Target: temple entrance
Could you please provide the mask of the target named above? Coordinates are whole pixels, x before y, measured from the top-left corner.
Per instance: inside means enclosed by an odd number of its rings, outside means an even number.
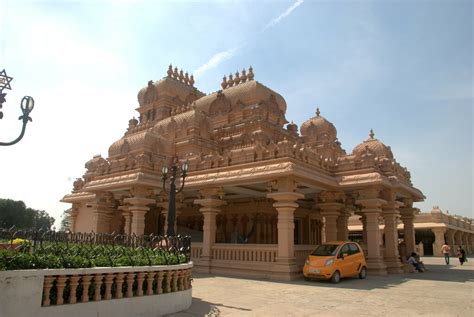
[[[433,254],[433,244],[435,240],[435,236],[431,230],[416,230],[415,235],[415,241],[418,245],[421,241],[423,244],[424,255],[428,255],[432,256]]]

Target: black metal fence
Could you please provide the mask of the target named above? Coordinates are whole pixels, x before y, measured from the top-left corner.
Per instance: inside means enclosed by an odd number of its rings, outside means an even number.
[[[16,246],[20,253],[14,255],[8,254],[11,258],[7,264],[21,260],[17,259],[26,253],[35,258],[27,260],[35,263],[31,266],[41,268],[78,267],[107,266],[173,264],[189,262],[191,251],[191,236],[183,236],[139,235],[131,234],[132,235],[109,233],[75,233],[68,231],[19,230],[14,228],[0,228],[0,241],[9,248],[13,248],[15,239],[23,239],[21,243]],[[10,269],[18,269],[12,264]],[[19,267],[23,269],[32,267]]]

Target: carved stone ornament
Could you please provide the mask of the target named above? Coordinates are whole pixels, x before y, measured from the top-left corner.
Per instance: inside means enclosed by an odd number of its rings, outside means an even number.
[[[329,203],[331,202],[344,203],[346,198],[344,192],[340,191],[323,191],[318,194],[317,193],[317,198],[320,203]]]
[[[82,178],[76,178],[76,179],[73,184],[73,190],[76,191],[77,191],[83,188],[84,184],[84,182]]]
[[[377,187],[371,187],[363,189],[357,191],[359,201],[361,199],[370,199],[381,198],[379,197],[380,195],[381,189]]]

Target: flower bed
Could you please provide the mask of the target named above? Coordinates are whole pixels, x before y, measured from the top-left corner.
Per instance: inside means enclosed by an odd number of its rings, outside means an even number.
[[[192,264],[189,260],[190,254],[190,237],[132,236],[105,234],[40,233],[36,232],[10,233],[0,229],[0,239],[7,235],[10,247],[17,236],[22,238],[16,249],[0,249],[0,307],[7,316],[135,316],[168,314],[187,309],[191,304],[192,297],[191,288]]]

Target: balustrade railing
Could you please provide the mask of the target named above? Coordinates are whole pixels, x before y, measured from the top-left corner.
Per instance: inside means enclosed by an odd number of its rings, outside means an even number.
[[[74,269],[64,270],[63,275],[44,275],[42,306],[47,306],[68,304],[85,303],[92,301],[99,301],[134,297],[147,296],[182,291],[191,288],[191,268],[185,268],[171,269],[171,265],[163,268],[152,267],[132,268],[89,269],[81,270]]]
[[[194,242],[191,248],[191,260],[196,260],[200,258],[202,253],[202,243],[198,242],[199,243]]]
[[[277,245],[273,245],[243,244],[232,245],[226,244],[215,244],[212,249],[212,255],[214,260],[232,261],[251,262],[275,262],[277,255]]]
[[[303,265],[308,256],[313,252],[316,247],[316,245],[295,245],[295,255],[296,261],[298,265]]]

